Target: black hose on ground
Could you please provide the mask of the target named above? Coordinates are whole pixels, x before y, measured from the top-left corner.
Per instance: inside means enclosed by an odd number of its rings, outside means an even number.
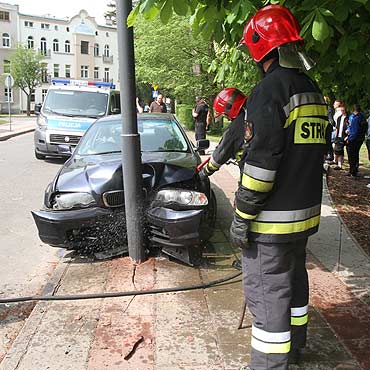
[[[158,294],[160,293],[177,292],[209,288],[213,286],[221,284],[236,278],[242,274],[239,270],[238,272],[220,279],[214,280],[208,283],[199,284],[187,286],[183,286],[158,289],[146,290],[139,291],[117,292],[106,293],[86,294],[67,295],[45,296],[33,296],[13,298],[4,298],[0,299],[0,304],[4,304],[24,302],[31,301],[58,301],[67,300],[65,301],[90,299],[107,298],[122,297],[139,295]]]

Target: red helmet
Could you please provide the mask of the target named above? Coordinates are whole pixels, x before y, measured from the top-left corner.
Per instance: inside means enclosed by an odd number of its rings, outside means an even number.
[[[224,114],[230,119],[235,119],[238,115],[247,98],[241,91],[235,88],[225,88],[217,95],[214,101],[213,106],[215,112],[219,115]]]
[[[258,62],[272,50],[284,44],[304,40],[299,34],[300,30],[300,27],[297,21],[291,12],[285,7],[278,5],[270,5],[260,9],[250,20],[245,27],[241,44],[246,44],[253,59]]]

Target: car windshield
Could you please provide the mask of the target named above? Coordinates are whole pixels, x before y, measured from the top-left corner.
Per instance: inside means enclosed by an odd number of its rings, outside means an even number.
[[[97,118],[104,115],[107,109],[108,98],[108,94],[98,92],[63,90],[49,90],[43,106],[43,113],[51,113],[61,115],[70,116],[93,117]]]
[[[141,146],[142,152],[188,152],[188,145],[186,140],[176,121],[170,119],[164,120],[138,119],[138,129],[140,134]],[[76,154],[81,156],[114,153],[120,153],[122,145],[121,142],[121,132],[122,125],[120,121],[102,121],[95,124],[86,132],[76,150]]]

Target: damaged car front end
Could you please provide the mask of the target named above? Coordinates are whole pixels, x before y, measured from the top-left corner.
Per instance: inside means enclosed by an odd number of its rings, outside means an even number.
[[[82,253],[92,253],[98,251],[127,248],[122,164],[121,159],[121,124],[120,117],[114,116],[97,121],[87,132],[71,157],[60,170],[53,181],[46,189],[43,210],[32,212],[42,241],[49,245],[78,251]],[[138,115],[138,125],[141,139],[142,161],[142,191],[144,202],[144,211],[145,239],[149,250],[160,250],[192,266],[199,262],[204,244],[211,235],[216,215],[216,201],[208,179],[202,180],[194,172],[201,160],[182,128],[172,115],[158,114]]]

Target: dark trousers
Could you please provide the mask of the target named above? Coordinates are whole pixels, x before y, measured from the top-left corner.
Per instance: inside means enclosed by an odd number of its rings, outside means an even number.
[[[197,141],[202,139],[206,139],[206,124],[202,122],[195,122],[195,140]],[[205,153],[204,149],[203,151],[199,151],[200,156],[201,155],[204,155]]]
[[[349,173],[353,175],[357,175],[359,166],[359,152],[363,142],[362,140],[355,140],[347,143],[347,151],[349,166],[350,166]]]
[[[243,286],[248,307],[253,316],[251,351],[251,361],[250,365],[253,370],[288,370],[288,355],[290,348],[303,348],[306,343],[308,296],[309,289],[307,271],[305,266],[307,238],[290,243],[268,243],[250,242],[250,247],[243,250]]]
[[[369,137],[366,141],[366,145],[368,153],[368,158],[370,161],[370,139]]]

